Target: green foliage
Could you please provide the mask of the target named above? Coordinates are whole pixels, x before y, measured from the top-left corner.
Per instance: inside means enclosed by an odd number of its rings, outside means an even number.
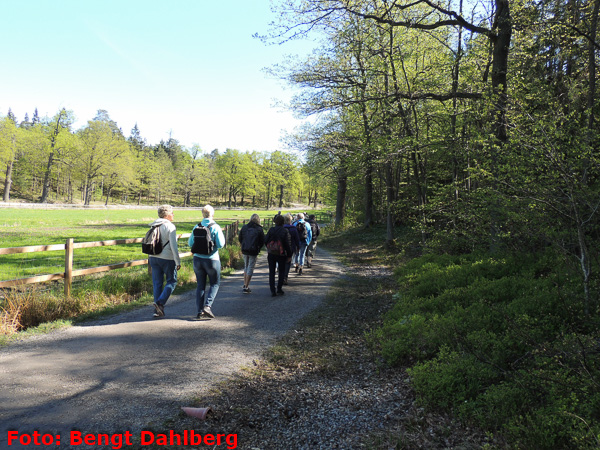
[[[593,448],[598,445],[600,409],[600,353],[598,349],[599,335],[596,321],[587,319],[576,276],[555,253],[548,251],[542,254],[510,254],[491,256],[482,253],[458,256],[430,254],[413,260],[395,270],[401,289],[394,297],[397,303],[387,315],[383,326],[369,334],[369,342],[379,350],[389,364],[412,364],[409,372],[420,402],[427,406],[452,410],[462,418],[488,430],[499,431],[517,446],[524,448]]]
[[[12,196],[29,201],[94,204],[104,199],[104,203],[170,204],[186,206],[202,206],[207,203],[227,205],[233,207],[244,206],[251,202],[253,207],[277,205],[275,199],[283,203],[306,203],[305,187],[311,193],[325,184],[322,179],[302,177],[302,162],[295,154],[280,152],[246,152],[236,149],[206,153],[196,143],[190,148],[184,147],[173,137],[156,145],[148,145],[137,125],[131,130],[131,136],[126,139],[117,123],[111,119],[107,111],[102,110],[80,130],[73,130],[74,112],[61,109],[54,117],[39,119],[36,113],[34,122],[25,121],[18,127],[15,118],[0,117],[0,181],[4,181],[6,201]]]

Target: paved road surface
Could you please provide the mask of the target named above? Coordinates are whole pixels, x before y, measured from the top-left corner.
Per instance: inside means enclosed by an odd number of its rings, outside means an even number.
[[[0,350],[0,449],[29,448],[54,448],[54,446],[8,445],[8,430],[31,434],[36,430],[40,433],[61,436],[60,448],[69,448],[69,431],[76,430],[91,434],[132,432],[137,437],[141,430],[178,414],[181,406],[189,406],[194,397],[230,376],[241,367],[251,365],[274,340],[288,330],[303,316],[319,304],[333,281],[339,276],[342,267],[328,254],[319,248],[314,266],[299,277],[292,273],[284,296],[271,297],[268,285],[268,271],[265,253],[261,255],[251,284],[252,294],[242,294],[243,274],[239,272],[223,280],[212,310],[218,318],[210,321],[195,321],[195,291],[173,296],[167,305],[165,319],[153,320],[151,306],[20,342]],[[74,448],[93,448],[83,445]]]

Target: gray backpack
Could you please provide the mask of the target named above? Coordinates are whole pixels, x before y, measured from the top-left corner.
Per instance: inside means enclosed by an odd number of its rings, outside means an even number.
[[[143,239],[142,244],[142,252],[149,255],[156,255],[162,252],[164,247],[161,240],[160,225],[152,226]]]

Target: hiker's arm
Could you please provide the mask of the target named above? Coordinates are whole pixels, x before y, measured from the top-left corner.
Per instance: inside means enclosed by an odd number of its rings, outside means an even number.
[[[173,258],[176,264],[178,269],[180,268],[181,264],[178,247],[177,238],[177,232],[175,226],[172,226],[171,230],[169,232],[169,240],[171,247],[171,253],[173,254]]]
[[[225,244],[225,238],[221,228],[219,227],[216,234],[215,239],[217,246],[217,248],[223,248]]]

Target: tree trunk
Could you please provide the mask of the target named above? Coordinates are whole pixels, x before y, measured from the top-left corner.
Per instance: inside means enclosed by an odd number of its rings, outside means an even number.
[[[14,162],[12,158],[11,159],[7,165],[5,182],[4,186],[4,190],[3,201],[7,203],[10,199],[10,192],[12,184],[12,178],[13,164]]]
[[[49,195],[50,181],[50,177],[55,155],[57,140],[57,138],[60,132],[62,118],[66,115],[66,111],[62,109],[59,114],[53,131],[51,136],[50,145],[50,153],[48,159],[46,170],[44,176],[44,181],[42,194],[40,199],[40,203],[46,203]]]
[[[458,103],[456,95],[459,87],[460,64],[462,56],[462,27],[458,27],[458,45],[454,65],[452,71],[452,80],[453,106],[451,118],[451,133],[453,156],[453,172],[454,194],[454,200],[459,201],[459,177],[460,171],[458,157],[458,144],[457,127]],[[463,1],[461,0],[459,6],[459,13],[462,17],[463,9]]]
[[[510,13],[509,0],[496,0],[496,13],[494,22],[495,34],[492,40],[493,45],[492,58],[492,89],[495,99],[493,124],[497,147],[492,149],[491,160],[491,172],[493,177],[497,176],[498,164],[498,154],[502,149],[508,138],[507,108],[508,102],[507,76],[508,70],[508,60],[512,31],[512,23]],[[495,253],[498,249],[498,237],[499,205],[494,201],[490,206],[490,252]],[[496,180],[492,178],[492,189],[496,189]]]
[[[280,186],[279,207],[281,209],[283,206],[284,188],[284,186],[282,183]]]
[[[48,158],[46,170],[44,176],[43,189],[42,194],[40,198],[40,203],[46,203],[49,195],[50,185],[50,176],[54,158],[54,153],[52,150]]]
[[[492,86],[494,94],[497,98],[495,109],[495,136],[501,144],[506,142],[508,135],[507,131],[508,127],[506,113],[508,98],[507,94],[508,90],[507,85],[508,61],[512,32],[512,22],[510,11],[509,0],[496,0],[496,14],[495,19],[496,35],[493,39]]]
[[[108,206],[109,199],[110,193],[112,189],[111,187],[107,187],[106,197],[105,206]]]
[[[387,205],[387,215],[386,220],[387,224],[386,231],[386,248],[393,248],[394,244],[394,219],[392,210],[395,199],[395,192],[392,165],[389,161],[385,168],[386,174],[386,191],[387,197],[386,201]]]
[[[589,72],[588,76],[589,82],[587,105],[588,111],[588,130],[593,130],[594,126],[594,118],[593,109],[595,100],[596,78],[596,49],[595,44],[597,32],[598,17],[600,10],[600,0],[595,0],[593,12],[591,19],[588,60]]]
[[[364,226],[368,227],[372,226],[374,222],[373,215],[373,168],[370,159],[370,155],[368,155],[367,158],[365,174],[365,215]]]
[[[365,139],[365,162],[366,166],[365,171],[365,217],[364,226],[369,228],[373,223],[373,170],[371,162],[372,154],[372,143],[370,121],[367,113],[366,100],[367,96],[366,91],[368,77],[366,67],[365,69],[362,54],[362,46],[358,46],[355,56],[360,69],[361,79],[366,82],[361,83],[360,92],[361,99],[360,106],[363,131]]]
[[[336,228],[342,226],[345,216],[345,209],[347,189],[347,176],[345,168],[339,168],[337,179],[338,183],[337,190],[336,207],[336,211],[335,224]]]
[[[73,203],[73,189],[71,177],[71,173],[69,171],[68,188],[68,201],[69,203]]]

